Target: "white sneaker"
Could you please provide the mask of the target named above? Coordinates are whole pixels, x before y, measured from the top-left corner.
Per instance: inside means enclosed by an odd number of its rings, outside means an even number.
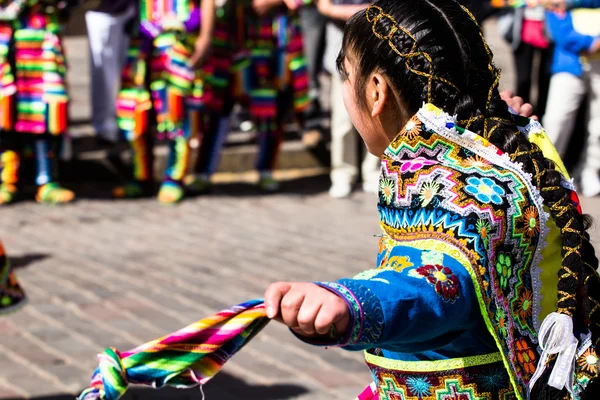
[[[581,194],[585,197],[594,197],[600,195],[600,179],[598,171],[594,169],[587,169],[587,168],[582,171],[581,178]]]
[[[336,182],[334,183],[333,183],[329,190],[329,195],[333,198],[344,198],[349,197],[352,191],[352,186],[350,183],[342,182]]]

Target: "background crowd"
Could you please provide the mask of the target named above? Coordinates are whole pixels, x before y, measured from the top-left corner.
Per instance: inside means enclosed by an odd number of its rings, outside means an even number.
[[[69,1],[8,0],[0,2],[1,18],[6,26],[3,67],[0,204],[16,201],[23,178],[19,166],[28,156],[36,161],[37,201],[55,204],[73,201],[75,194],[59,185],[54,161],[68,132],[68,94],[60,32],[74,7],[86,7],[85,17],[91,56],[91,85],[92,123],[99,147],[110,147],[124,141],[131,143],[131,175],[112,192],[115,198],[132,198],[154,194],[152,145],[157,139],[169,142],[169,155],[157,198],[164,203],[178,203],[188,192],[205,193],[210,189],[212,176],[218,168],[222,148],[232,127],[232,113],[241,118],[241,128],[255,133],[259,148],[256,166],[259,173],[258,187],[265,191],[276,191],[280,187],[273,177],[285,132],[293,121],[305,136],[317,135],[317,140],[327,142],[331,157],[331,197],[348,197],[359,182],[363,191],[377,193],[379,160],[362,149],[343,103],[341,78],[336,71],[336,57],[341,46],[343,22],[367,5],[363,0],[295,0],[163,1],[137,0]],[[579,188],[586,197],[600,195],[600,0],[557,0],[529,2],[473,0],[466,3],[480,22],[497,17],[496,27],[513,50],[516,74],[515,93],[531,103],[557,148],[578,179]],[[40,54],[18,50],[31,40],[19,32],[52,32],[55,42],[38,39]],[[28,67],[37,65],[55,65],[38,77]],[[46,61],[41,50],[52,45],[56,55]],[[330,131],[321,127],[330,115]],[[327,97],[328,108],[321,103]]]

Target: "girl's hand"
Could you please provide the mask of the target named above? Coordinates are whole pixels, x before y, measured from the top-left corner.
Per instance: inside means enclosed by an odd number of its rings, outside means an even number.
[[[307,283],[278,282],[269,286],[264,295],[266,308],[268,317],[280,321],[301,336],[310,337],[331,335],[332,331],[341,337],[348,330],[351,316],[346,302],[334,293],[315,284]]]
[[[537,120],[537,116],[532,116],[533,112],[533,105],[524,102],[523,98],[514,95],[513,91],[505,90],[500,93],[501,98],[506,102],[508,106],[514,110],[515,112],[524,117],[531,118]]]

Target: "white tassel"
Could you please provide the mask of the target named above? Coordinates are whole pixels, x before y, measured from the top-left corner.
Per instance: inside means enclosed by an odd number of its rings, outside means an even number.
[[[573,386],[575,365],[578,342],[573,333],[573,322],[572,318],[564,314],[553,312],[546,317],[541,326],[538,336],[540,346],[543,351],[535,373],[530,382],[529,387],[530,394],[535,384],[545,371],[547,362],[551,355],[558,354],[556,361],[548,381],[548,385],[559,390],[566,388],[575,399]]]

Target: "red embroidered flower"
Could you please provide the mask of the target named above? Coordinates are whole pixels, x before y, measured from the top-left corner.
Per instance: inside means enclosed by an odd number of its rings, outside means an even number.
[[[517,358],[519,362],[523,368],[525,374],[530,375],[534,374],[536,369],[536,356],[533,350],[529,346],[527,342],[524,338],[519,338],[516,342],[516,350]]]
[[[459,282],[457,278],[453,273],[451,269],[440,265],[426,265],[416,269],[416,272],[427,280],[430,284],[434,286],[437,293],[446,301],[454,302],[459,296]]]

